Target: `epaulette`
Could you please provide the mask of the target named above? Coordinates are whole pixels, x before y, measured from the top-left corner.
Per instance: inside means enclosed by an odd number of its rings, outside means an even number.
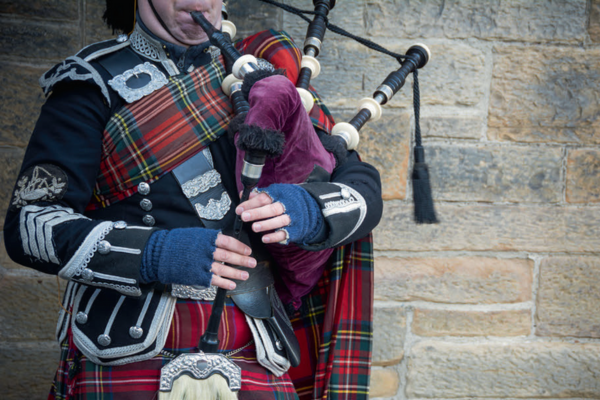
[[[87,46],[81,50],[75,55],[67,58],[62,62],[56,65],[41,76],[39,82],[46,96],[50,94],[57,83],[62,82],[82,81],[91,83],[99,87],[109,106],[111,105],[111,101],[108,89],[104,80],[99,73],[90,63],[92,61],[100,57],[113,53],[130,45],[127,35],[119,35],[116,39],[112,39],[95,43]]]

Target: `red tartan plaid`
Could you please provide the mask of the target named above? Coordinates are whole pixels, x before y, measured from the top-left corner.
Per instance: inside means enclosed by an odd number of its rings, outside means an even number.
[[[154,181],[203,149],[222,135],[232,116],[231,102],[219,87],[226,74],[221,60],[215,59],[210,63],[196,69],[190,74],[180,75],[169,78],[169,84],[135,103],[126,105],[111,117],[105,129],[103,140],[103,155],[92,201],[87,209],[94,209],[107,206],[135,194],[139,183]]]
[[[373,281],[372,235],[337,249],[333,256],[333,262],[311,294],[304,299],[308,310],[291,320],[302,349],[302,362],[300,366],[290,369],[289,373],[296,387],[300,399],[342,399],[347,400],[368,398],[372,343]]]

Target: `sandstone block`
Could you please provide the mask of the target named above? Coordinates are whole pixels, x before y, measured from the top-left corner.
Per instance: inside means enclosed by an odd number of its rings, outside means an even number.
[[[516,259],[499,259],[479,257],[433,258],[392,258],[378,257],[375,261],[375,300],[413,301],[420,300],[434,302],[465,304],[513,303],[531,300],[531,291],[533,264],[532,260]]]
[[[475,0],[465,0],[448,2],[441,0],[423,0],[419,1],[401,0],[368,0],[365,19],[368,34],[375,36],[414,38],[429,38],[436,37],[457,39],[470,38],[532,42],[548,41],[571,42],[581,42],[584,38],[586,26],[586,0],[539,3],[523,0],[504,2],[482,2]],[[386,16],[399,16],[392,19]]]
[[[542,206],[535,207],[504,205],[460,205],[436,203],[436,211],[441,223],[432,225],[416,225],[413,221],[413,205],[394,200],[385,202],[383,218],[374,233],[376,250],[432,251],[457,250],[483,251],[487,250],[498,251],[558,252],[566,251],[597,252],[600,247],[600,208],[585,208]]]
[[[547,142],[589,144],[600,144],[600,120],[597,111],[600,107],[600,98],[596,95],[600,89],[600,49],[590,49],[537,46],[525,47],[508,45],[494,47],[494,64],[489,108],[488,133],[490,139],[495,140],[527,142]]]
[[[436,310],[426,309],[416,309],[411,327],[414,334],[422,336],[517,336],[530,334],[531,328],[531,310],[488,311],[476,311]]]
[[[402,360],[406,330],[406,312],[403,307],[377,306],[374,307],[374,318],[373,325],[374,329],[373,336],[373,365],[380,366],[387,366],[397,364]]]
[[[0,148],[0,222],[3,226],[6,212],[9,206],[10,201],[13,195],[13,190],[21,165],[24,154],[24,150],[17,148]]]
[[[440,115],[431,111],[422,110],[421,121],[421,129],[423,137],[449,138],[466,139],[479,139],[484,129],[485,121],[480,117],[453,115]]]
[[[27,341],[54,340],[59,307],[58,300],[58,288],[55,276],[16,276],[5,273],[0,279],[0,290],[3,295],[0,298],[0,341]],[[66,285],[64,280],[61,284],[63,291]],[[62,291],[60,295],[62,300]]]
[[[247,1],[233,1],[228,3],[227,7],[229,15],[229,19],[236,24],[237,30],[236,38],[243,38],[269,28],[280,30],[282,25],[282,10],[273,6],[261,2]]]
[[[400,384],[398,374],[397,372],[391,369],[373,369],[371,375],[369,397],[372,398],[385,398],[394,396],[398,391]]]
[[[567,163],[567,178],[566,197],[568,202],[573,203],[581,203],[600,202],[600,151],[595,149],[575,149],[569,151]]]
[[[407,379],[408,383],[406,390],[408,398],[597,398],[600,394],[600,365],[598,361],[600,354],[600,344],[540,343],[496,343],[464,344],[427,341],[419,343],[412,348],[409,360]]]
[[[600,42],[600,0],[591,0],[590,14],[588,32],[592,41],[598,43],[596,42]]]
[[[426,157],[429,167],[433,194],[435,200],[502,202],[539,202],[543,203],[558,202],[562,200],[562,181],[561,177],[562,161],[562,150],[558,148],[520,148],[477,145],[478,146],[453,144],[449,145],[426,145]]]
[[[44,100],[44,95],[38,83],[39,77],[45,72],[45,68],[35,68],[12,64],[0,63],[0,102],[1,106],[0,111],[0,145],[4,145],[24,147],[28,142]]]
[[[330,22],[347,30],[356,35],[365,36],[364,19],[364,14],[365,4],[363,0],[343,0],[335,3],[335,7],[331,9],[328,15]],[[305,40],[308,26],[307,22],[295,15],[287,12],[283,12],[283,29],[291,35],[301,48]],[[285,3],[300,9],[314,11],[313,3],[307,3],[302,0],[290,0]],[[340,38],[340,36],[330,31],[327,31],[321,48],[322,54],[327,53],[329,43],[331,38]],[[307,16],[312,20],[314,16]]]
[[[8,55],[12,57],[20,57],[38,60],[43,59],[53,60],[57,62],[76,53],[80,47],[78,27],[76,23],[52,23],[36,22],[29,20],[25,23],[21,21],[15,21],[4,18],[0,18],[0,54]]]
[[[406,198],[407,179],[409,175],[408,171],[411,151],[410,147],[411,135],[411,118],[409,113],[404,113],[400,115],[392,115],[386,114],[378,121],[367,123],[360,131],[360,141],[358,147],[362,160],[371,164],[380,171],[384,199],[402,199]],[[345,113],[340,116],[336,116],[336,121],[350,121],[355,114]]]
[[[311,80],[311,84],[323,98],[328,107],[344,107],[356,109],[359,100],[364,97],[370,96],[376,87],[366,87],[364,81],[364,73],[373,73],[370,62],[371,58],[376,58],[383,63],[380,69],[389,70],[394,67],[394,60],[384,60],[373,52],[354,42],[328,37],[326,41],[327,48],[319,56],[321,67],[321,74],[316,78]],[[300,45],[302,42],[296,39],[296,43]]]
[[[53,20],[76,20],[79,18],[78,9],[78,2],[70,0],[42,0],[20,1],[13,1],[5,0],[0,2],[0,13],[28,18],[30,17]]]
[[[600,293],[598,289],[600,285],[600,257],[555,256],[546,258],[542,261],[540,269],[540,280],[537,299],[536,320],[537,327],[536,334],[540,336],[568,336],[600,338],[600,315],[597,310],[600,303]]]
[[[357,107],[359,99],[370,96],[389,74],[399,68],[398,63],[392,58],[370,50],[359,44],[345,40],[336,40],[328,41],[328,51],[320,58],[322,66],[321,74],[312,85],[324,96],[326,103],[331,106]],[[429,46],[434,57],[420,72],[419,80],[422,105],[461,105],[472,106],[477,104],[483,99],[486,92],[487,78],[484,52],[471,46],[456,43],[452,45],[442,44],[433,44]],[[408,78],[405,85],[388,104],[387,107],[412,107],[412,77]],[[389,50],[404,54],[413,43],[394,41],[389,43],[383,43]],[[463,79],[468,75],[470,79]]]
[[[57,368],[60,351],[56,342],[36,342],[34,343],[0,343],[0,352],[2,356],[0,360],[0,390],[2,390],[2,398],[6,400],[37,399],[47,398]]]

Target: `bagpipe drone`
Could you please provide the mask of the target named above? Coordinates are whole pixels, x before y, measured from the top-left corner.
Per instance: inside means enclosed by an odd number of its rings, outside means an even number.
[[[248,199],[251,191],[258,185],[264,187],[274,183],[303,183],[310,171],[305,169],[317,164],[330,174],[343,156],[329,153],[332,147],[344,152],[356,149],[359,142],[359,131],[369,121],[376,121],[382,116],[382,108],[404,85],[409,74],[413,73],[413,100],[415,119],[414,167],[412,173],[415,222],[420,223],[436,223],[427,168],[420,132],[418,70],[427,64],[430,58],[430,50],[424,44],[415,44],[403,55],[393,53],[370,41],[353,35],[328,22],[328,12],[335,7],[335,0],[313,0],[314,11],[305,11],[270,0],[260,0],[295,14],[309,22],[300,71],[296,84],[299,97],[289,92],[285,85],[290,81],[276,72],[259,67],[259,62],[253,55],[243,55],[231,44],[236,30],[232,23],[223,18],[221,30],[215,29],[201,12],[191,12],[192,17],[207,34],[212,45],[218,47],[225,60],[228,75],[222,83],[222,89],[230,97],[236,116],[228,129],[237,134],[238,162],[236,173],[242,194],[241,203]],[[318,76],[321,68],[317,59],[327,29],[351,38],[372,49],[388,54],[400,62],[400,68],[390,73],[372,95],[359,101],[357,114],[349,121],[334,124],[327,150],[313,129],[307,114],[314,107],[314,97],[309,90],[311,79]],[[201,398],[235,399],[241,387],[241,371],[231,360],[218,353],[218,330],[227,290],[218,288],[207,329],[199,342],[200,352],[181,355],[161,369],[160,399],[180,399],[192,393],[204,393]],[[292,174],[265,168],[267,159],[284,158],[290,171],[301,172]],[[310,140],[312,152],[299,155],[294,144],[298,140]],[[235,238],[240,238],[242,227],[241,217],[237,216],[233,230]],[[262,85],[263,91],[248,100],[250,88]],[[297,366],[301,360],[288,350],[291,365]],[[278,113],[286,115],[286,120],[272,116]],[[315,17],[311,21],[303,14],[311,14]]]

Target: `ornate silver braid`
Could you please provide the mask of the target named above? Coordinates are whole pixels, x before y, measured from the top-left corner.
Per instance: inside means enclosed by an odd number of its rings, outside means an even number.
[[[160,62],[161,60],[160,54],[161,52],[160,48],[150,42],[136,29],[130,37],[131,46],[135,51],[144,56],[154,61]]]
[[[216,286],[205,287],[186,285],[173,284],[171,294],[174,297],[185,299],[202,300],[206,300],[211,301],[215,299],[217,288]]]

